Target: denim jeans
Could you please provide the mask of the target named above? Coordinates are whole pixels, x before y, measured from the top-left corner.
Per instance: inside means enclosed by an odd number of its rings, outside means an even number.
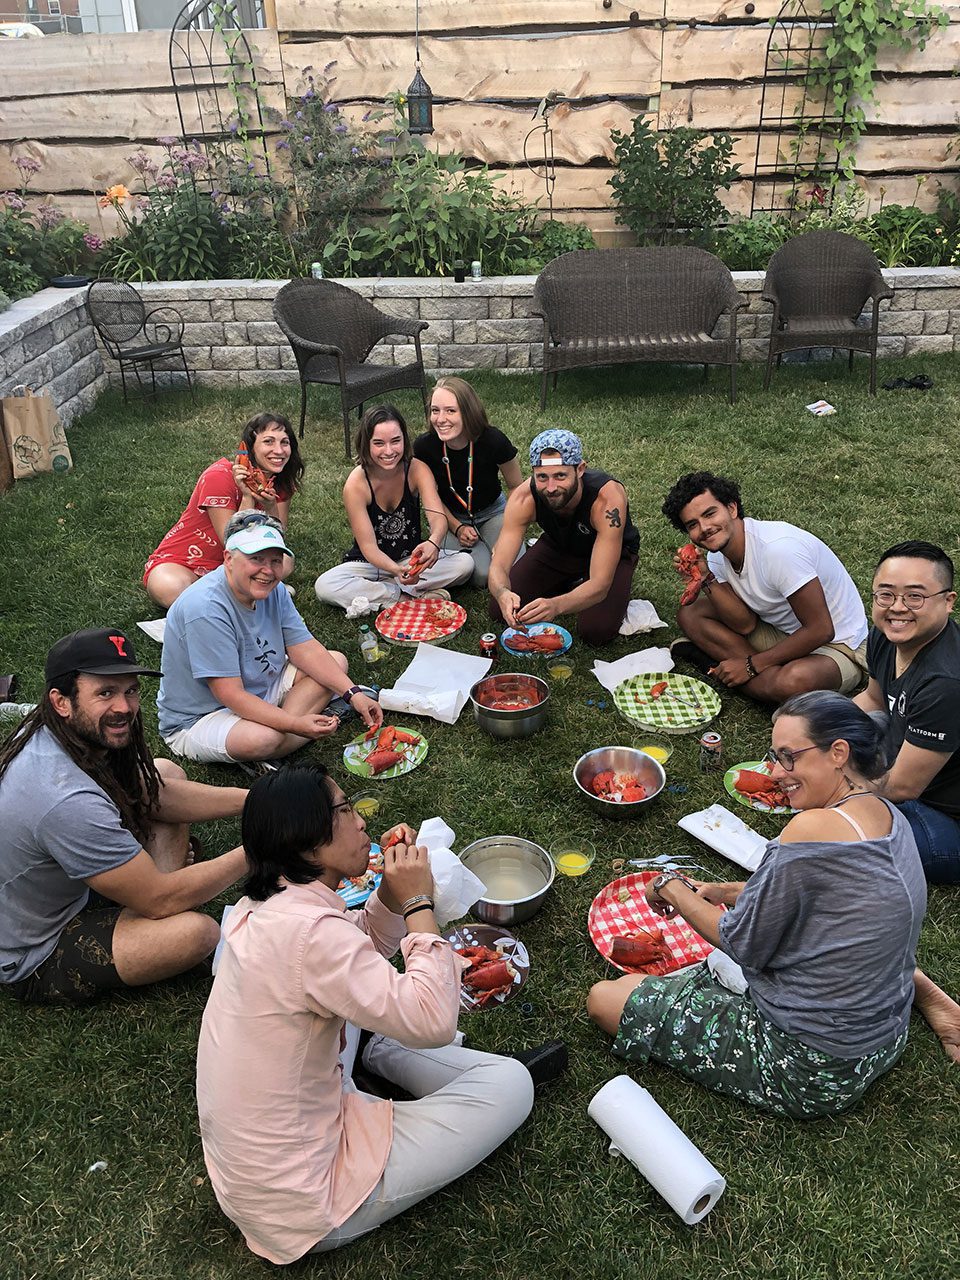
[[[907,800],[899,803],[898,807],[907,819],[915,837],[927,882],[941,884],[960,884],[960,822],[948,815],[918,800]]]

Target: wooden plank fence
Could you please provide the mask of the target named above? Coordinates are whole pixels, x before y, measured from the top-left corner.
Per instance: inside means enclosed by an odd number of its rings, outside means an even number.
[[[640,111],[661,129],[680,124],[733,131],[743,176],[726,199],[731,210],[749,212],[759,132],[761,165],[771,164],[790,141],[760,127],[760,99],[770,22],[781,11],[779,2],[724,3],[720,0],[608,0],[555,0],[549,7],[508,0],[420,0],[422,69],[436,96],[433,148],[487,163],[507,186],[543,203],[544,181],[527,167],[523,156],[543,154],[532,116],[536,103],[552,89],[562,97],[551,118],[557,171],[554,205],[560,217],[584,220],[608,241],[617,235],[609,185],[613,156],[610,129],[627,130]],[[170,81],[167,32],[49,37],[41,41],[0,43],[0,190],[19,184],[13,156],[30,154],[44,166],[30,189],[93,224],[112,231],[111,212],[98,212],[96,195],[117,181],[135,190],[139,180],[126,159],[138,145],[160,160],[156,137],[181,133],[176,98]],[[960,6],[948,3],[950,26],[932,31],[925,50],[885,50],[878,63],[877,92],[856,157],[857,177],[870,200],[934,206],[938,182],[956,189],[960,180]],[[351,118],[359,119],[390,92],[404,88],[414,74],[413,7],[408,0],[341,0],[332,6],[309,0],[276,0],[278,31],[248,31],[262,103],[283,112],[286,97],[302,89],[306,71],[335,62],[335,94]],[[227,116],[233,101],[228,90],[201,84],[199,95],[205,114],[217,103]],[[196,101],[183,97],[187,134],[200,128]],[[799,94],[788,86],[785,100],[788,110]]]

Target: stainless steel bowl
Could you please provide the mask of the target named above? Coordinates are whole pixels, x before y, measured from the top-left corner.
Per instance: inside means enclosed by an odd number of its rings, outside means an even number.
[[[472,686],[470,694],[474,715],[479,726],[496,738],[520,738],[530,736],[540,730],[546,722],[550,691],[545,680],[526,673],[499,673],[484,677]],[[517,700],[528,700],[534,704],[517,710],[499,710],[483,704],[485,698],[516,696]]]
[[[606,746],[589,751],[578,760],[573,770],[574,781],[579,791],[595,811],[609,818],[634,817],[661,792],[666,782],[666,774],[660,763],[636,748],[622,746]],[[596,775],[609,769],[615,772],[635,775],[649,793],[643,800],[624,802],[606,800],[594,794],[589,786]]]
[[[461,862],[489,886],[487,894],[473,905],[472,912],[482,922],[507,927],[529,920],[541,907],[554,880],[555,867],[548,853],[535,843],[515,836],[495,835],[475,841],[460,853]],[[517,887],[511,891],[511,880]]]

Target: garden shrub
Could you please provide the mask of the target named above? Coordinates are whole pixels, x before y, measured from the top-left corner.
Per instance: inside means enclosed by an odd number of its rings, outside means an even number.
[[[730,162],[735,140],[728,132],[709,133],[685,126],[655,132],[643,115],[636,116],[630,135],[614,129],[611,134],[617,169],[610,182],[618,208],[617,221],[633,230],[640,244],[709,243],[712,228],[726,216],[717,192],[728,190],[740,172],[738,164]]]

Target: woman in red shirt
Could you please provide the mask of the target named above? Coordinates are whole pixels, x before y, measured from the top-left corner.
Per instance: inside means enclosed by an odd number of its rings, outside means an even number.
[[[273,484],[275,498],[257,496],[248,485],[248,469],[224,456],[207,468],[199,478],[184,512],[147,560],[142,581],[152,600],[167,609],[182,592],[201,576],[219,567],[223,561],[223,534],[230,517],[239,510],[262,510],[286,527],[291,496],[300,489],[304,466],[293,431],[287,418],[266,411],[249,420],[243,431],[242,442],[251,461]]]

